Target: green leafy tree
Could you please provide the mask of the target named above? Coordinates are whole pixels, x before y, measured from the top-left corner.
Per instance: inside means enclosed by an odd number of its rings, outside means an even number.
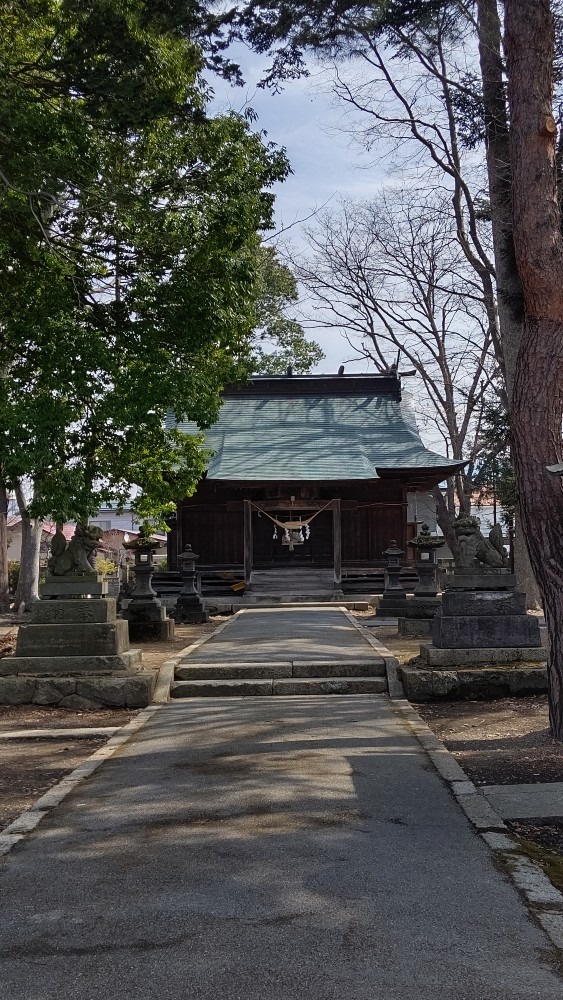
[[[318,344],[307,339],[302,325],[288,316],[287,312],[298,300],[298,287],[293,271],[279,260],[273,247],[261,246],[258,259],[257,302],[257,320],[252,340],[253,369],[256,374],[284,374],[290,366],[295,373],[307,373],[324,358],[324,353]]]
[[[173,16],[174,3],[53,3],[39,0],[0,11],[0,57],[6,82],[0,94],[0,129],[4,138],[0,200],[0,264],[4,277],[0,316],[2,351],[0,466],[4,483],[18,484],[26,517],[85,518],[107,499],[124,501],[134,489],[137,514],[160,522],[176,497],[192,491],[205,466],[199,439],[165,427],[167,411],[205,427],[216,419],[222,385],[251,371],[250,342],[254,326],[260,230],[270,226],[273,198],[266,190],[288,170],[283,153],[264,143],[242,116],[207,117],[208,93],[200,74],[205,58]],[[32,500],[21,484],[26,480],[34,482]]]
[[[509,416],[505,407],[499,405],[498,396],[487,402],[482,417],[481,454],[474,480],[475,493],[474,498],[478,504],[490,502],[490,498],[494,497],[501,509],[501,517],[506,527],[513,527],[518,502],[516,478],[510,452],[510,429]]]

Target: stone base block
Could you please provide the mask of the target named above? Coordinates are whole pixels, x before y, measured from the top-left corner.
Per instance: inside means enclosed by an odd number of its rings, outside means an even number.
[[[541,646],[535,647],[507,647],[501,648],[493,647],[445,649],[437,647],[432,644],[421,644],[420,651],[420,659],[430,667],[438,670],[447,669],[451,667],[469,667],[482,664],[515,664],[519,662],[533,662],[544,663],[547,658],[546,649]]]
[[[21,704],[31,704],[69,708],[82,711],[95,710],[105,707],[143,708],[150,704],[156,684],[157,671],[141,671],[117,676],[93,676],[86,678],[64,676],[52,677],[14,676],[10,677],[0,677],[0,704],[8,705]]]
[[[405,617],[407,613],[407,600],[406,595],[394,597],[382,595],[376,610],[377,617]]]
[[[174,618],[177,623],[188,624],[199,624],[209,622],[209,612],[204,610],[199,611],[183,611],[174,613]]]
[[[81,623],[39,624],[21,625],[18,631],[16,650],[16,657],[37,657],[41,658],[58,656],[63,658],[77,656],[107,656],[118,655],[128,650],[129,640],[127,622],[122,619],[107,623]]]
[[[538,621],[537,617],[524,615],[483,615],[447,617],[442,614],[433,618],[432,641],[434,646],[442,648],[476,648],[537,647],[541,645]]]
[[[131,622],[132,621],[144,622],[149,621],[154,622],[166,619],[166,610],[162,605],[161,601],[155,598],[154,599],[140,600],[134,598],[128,601],[126,608],[122,613],[123,618]]]
[[[473,592],[461,591],[445,591],[442,597],[442,613],[444,617],[459,616],[525,616],[527,612],[525,593],[510,590],[500,591],[489,590]]]
[[[100,674],[100,675],[141,669],[142,653],[138,648],[124,652],[118,655],[64,656],[21,656],[5,657],[0,660],[0,677],[5,677],[17,675],[52,675],[56,677],[63,675]]]
[[[514,590],[516,583],[516,577],[506,569],[495,569],[476,566],[475,568],[458,568],[445,572],[444,577],[445,589],[450,590],[466,590],[470,591],[489,590]]]
[[[108,582],[100,577],[94,575],[90,577],[59,577],[49,577],[40,587],[41,598],[92,597],[101,597],[107,595],[109,589]]]
[[[152,640],[159,641],[170,640],[174,638],[175,630],[175,624],[173,619],[167,618],[159,621],[137,622],[129,620],[129,639],[135,642]]]
[[[104,623],[115,623],[117,614],[116,603],[114,598],[88,599],[77,598],[72,600],[41,600],[34,603],[31,610],[31,625],[38,625],[81,624]]]
[[[420,598],[416,596],[407,600],[405,617],[409,619],[432,619],[441,606],[441,601],[434,597]]]
[[[453,700],[474,699],[490,700],[512,696],[546,692],[548,687],[546,666],[509,666],[497,668],[481,668],[454,670],[442,670],[422,669],[406,665],[399,668],[407,698],[414,702],[424,702],[443,699]]]
[[[398,633],[400,637],[419,638],[431,637],[432,633],[432,618],[398,618]]]

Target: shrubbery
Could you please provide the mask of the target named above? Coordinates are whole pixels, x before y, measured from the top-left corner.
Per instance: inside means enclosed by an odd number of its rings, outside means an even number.
[[[20,562],[16,560],[10,560],[8,563],[9,590],[11,595],[15,594],[19,579],[20,569]]]

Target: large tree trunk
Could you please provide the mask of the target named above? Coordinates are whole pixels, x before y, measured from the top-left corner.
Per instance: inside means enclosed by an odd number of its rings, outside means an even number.
[[[513,234],[512,204],[509,130],[503,70],[501,24],[496,0],[477,0],[480,68],[482,81],[486,131],[486,153],[489,194],[492,216],[492,228],[499,321],[502,351],[501,361],[504,371],[509,406],[512,396],[518,352],[523,333],[523,291],[517,268]]]
[[[540,610],[542,606],[542,600],[539,586],[533,570],[524,532],[520,509],[517,505],[514,517],[513,546],[513,560],[517,589],[524,592],[526,596],[528,610]]]
[[[522,521],[535,574],[542,592],[549,637],[548,665],[550,721],[554,737],[563,742],[563,492],[561,480],[546,473],[546,466],[562,459],[561,429],[563,412],[563,244],[557,192],[555,130],[551,109],[554,42],[554,23],[548,0],[506,0],[506,42],[509,100],[511,116],[511,150],[514,235],[517,263],[524,294],[525,315],[523,334],[516,367],[511,420],[515,465],[521,504]]]
[[[486,153],[496,279],[498,311],[502,353],[501,362],[505,377],[507,402],[510,410],[513,392],[517,358],[523,334],[524,312],[522,286],[517,267],[514,243],[512,208],[512,184],[510,160],[510,143],[502,53],[502,35],[497,0],[477,0],[480,69],[482,81],[486,131]],[[527,594],[528,607],[534,609],[540,605],[539,589],[531,564],[527,546],[521,527],[521,515],[517,510],[515,522],[514,566],[518,588]]]
[[[0,612],[7,612],[10,606],[9,587],[8,556],[8,538],[7,523],[8,501],[8,492],[5,486],[0,486]]]
[[[16,497],[22,521],[22,535],[19,579],[14,601],[16,609],[29,611],[33,603],[38,600],[40,547],[42,534],[42,522],[28,517],[26,499],[20,484],[16,488]]]

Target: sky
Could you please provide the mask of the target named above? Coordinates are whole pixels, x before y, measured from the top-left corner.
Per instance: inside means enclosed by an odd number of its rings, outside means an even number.
[[[342,110],[332,106],[329,71],[315,64],[310,65],[310,78],[286,82],[283,93],[275,94],[257,87],[268,61],[240,45],[233,53],[233,58],[240,63],[246,84],[242,89],[219,81],[213,81],[217,110],[229,108],[239,111],[248,105],[257,113],[258,119],[253,128],[266,131],[268,140],[286,149],[292,172],[285,182],[276,186],[276,229],[292,227],[285,235],[298,246],[303,245],[304,239],[300,222],[325,205],[337,205],[338,196],[365,198],[373,197],[386,177],[380,168],[363,165],[358,150],[349,146],[349,139],[338,131]],[[349,361],[353,353],[344,338],[335,330],[315,330],[311,336],[321,345],[326,357],[315,370],[319,372],[336,372],[341,364],[346,361],[346,371],[364,371],[368,365],[362,360]]]

